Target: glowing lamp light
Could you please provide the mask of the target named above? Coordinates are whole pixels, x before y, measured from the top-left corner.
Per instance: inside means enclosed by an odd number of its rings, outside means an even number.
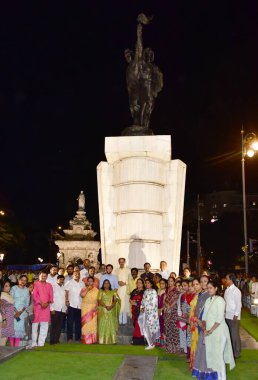
[[[39,257],[38,256],[38,260],[41,264],[43,261],[43,259]]]
[[[210,221],[212,223],[214,223],[218,221],[218,217],[217,216],[213,216]]]
[[[253,150],[258,151],[258,140],[256,140],[251,144],[253,145],[251,145]]]
[[[258,305],[258,298],[254,298],[253,300],[253,304],[256,305]]]
[[[5,254],[3,253],[1,253],[0,256],[0,262],[3,262]]]
[[[0,210],[0,215],[4,216],[5,214],[6,213],[2,210]]]
[[[247,153],[247,156],[251,158],[252,157],[253,157],[255,153],[253,149],[248,149],[246,155]]]

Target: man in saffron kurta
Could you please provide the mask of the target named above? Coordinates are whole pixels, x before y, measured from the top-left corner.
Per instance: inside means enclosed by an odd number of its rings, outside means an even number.
[[[50,304],[53,303],[53,288],[51,284],[46,282],[47,278],[47,271],[41,271],[39,275],[39,281],[34,283],[34,287],[32,295],[34,306],[34,319],[32,325],[32,347],[40,346],[44,346],[48,331],[48,327],[50,320]],[[39,329],[39,336],[38,333],[38,327]]]

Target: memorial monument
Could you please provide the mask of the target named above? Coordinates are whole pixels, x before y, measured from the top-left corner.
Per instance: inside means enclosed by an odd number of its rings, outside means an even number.
[[[149,24],[151,19],[140,13],[137,19],[137,35],[135,51],[125,50],[125,55],[127,63],[126,80],[129,99],[130,112],[134,123],[122,131],[122,137],[105,137],[105,153],[107,162],[101,162],[97,167],[99,211],[101,240],[102,261],[117,266],[118,257],[125,257],[129,267],[136,267],[142,269],[145,262],[150,262],[153,270],[158,269],[161,260],[167,261],[169,270],[178,272],[179,268],[185,184],[186,165],[181,160],[171,160],[171,135],[155,135],[150,127],[150,121],[156,99],[163,86],[163,75],[161,71],[154,63],[154,54],[152,49],[143,47],[143,26]]]
[[[100,242],[95,240],[94,240],[97,233],[92,229],[92,225],[88,220],[86,216],[85,207],[85,196],[83,191],[81,191],[77,199],[78,203],[78,210],[75,216],[69,223],[69,229],[63,230],[64,236],[54,242],[59,247],[60,255],[59,262],[61,266],[65,265],[69,262],[75,263],[79,259],[83,260],[87,258],[89,259],[92,265],[98,268],[98,255],[100,247]]]

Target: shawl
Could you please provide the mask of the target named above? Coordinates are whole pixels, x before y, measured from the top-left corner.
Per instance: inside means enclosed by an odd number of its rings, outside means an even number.
[[[0,299],[3,300],[4,300],[11,304],[14,304],[14,298],[9,293],[3,292],[2,291]]]

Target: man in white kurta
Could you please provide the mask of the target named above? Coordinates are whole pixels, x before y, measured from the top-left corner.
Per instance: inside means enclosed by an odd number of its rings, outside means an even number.
[[[119,258],[118,263],[119,261],[119,268],[115,270],[115,274],[117,275],[119,288],[118,289],[118,294],[121,300],[121,307],[119,317],[119,325],[123,325],[127,324],[127,319],[129,311],[129,296],[127,293],[127,286],[130,274],[130,269],[124,266],[126,262],[125,258]]]

